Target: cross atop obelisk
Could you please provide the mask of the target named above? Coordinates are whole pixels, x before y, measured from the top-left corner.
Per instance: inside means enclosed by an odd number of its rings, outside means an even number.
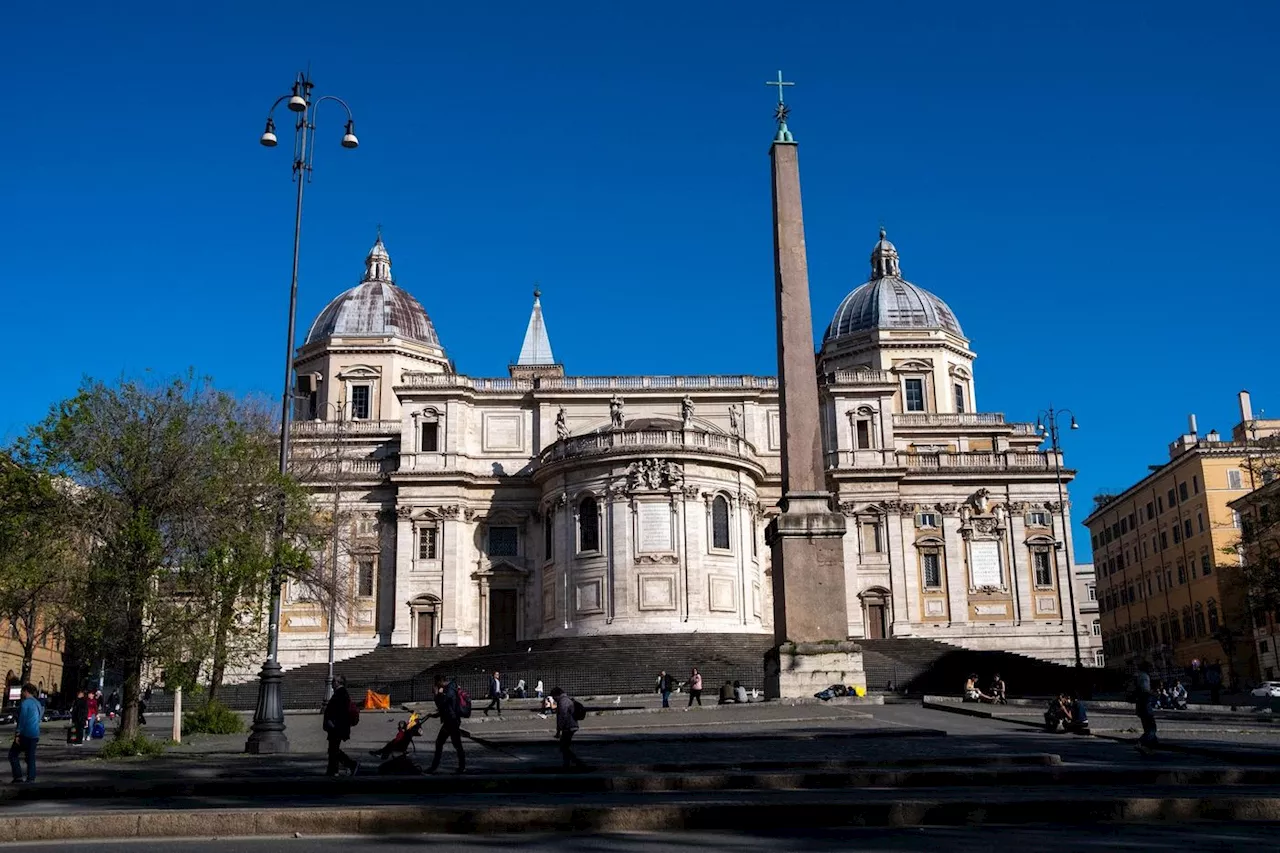
[[[795,86],[794,82],[784,81],[782,71],[778,70],[776,81],[766,81],[765,85],[777,87],[778,102],[775,111],[775,116],[778,126],[775,142],[793,143],[795,139],[787,127],[786,120],[791,110],[784,102],[784,87]]]

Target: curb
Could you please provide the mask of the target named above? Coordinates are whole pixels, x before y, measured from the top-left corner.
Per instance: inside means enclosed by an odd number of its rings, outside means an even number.
[[[1280,798],[1244,796],[1040,799],[1000,802],[919,797],[879,802],[857,802],[831,797],[784,803],[714,801],[633,805],[458,807],[383,806],[372,808],[225,809],[196,811],[106,812],[91,815],[28,816],[0,819],[0,840],[25,842],[74,839],[147,838],[356,835],[369,836],[410,833],[470,834],[583,831],[612,832],[703,830],[769,831],[786,824],[816,827],[877,826],[883,827],[1004,825],[1037,823],[1074,824],[1209,821],[1272,821],[1280,819]]]

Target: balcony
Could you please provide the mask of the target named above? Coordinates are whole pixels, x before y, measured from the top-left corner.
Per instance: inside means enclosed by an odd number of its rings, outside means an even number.
[[[388,436],[401,434],[402,426],[400,420],[347,420],[343,421],[323,420],[300,420],[293,422],[291,427],[292,435],[299,438],[322,437],[332,437],[336,435],[377,435]]]
[[[898,428],[964,427],[987,426],[1001,426],[1005,424],[1003,413],[942,413],[909,412],[892,414],[893,425]]]
[[[397,387],[410,388],[459,388],[484,393],[522,393],[537,388],[541,390],[598,392],[605,391],[667,390],[777,390],[777,378],[745,375],[632,376],[542,377],[536,380],[521,378],[474,378],[460,375],[417,372],[407,372],[402,375]]]
[[[898,381],[894,374],[889,371],[877,370],[838,370],[825,375],[825,383],[829,385],[891,385],[896,386]]]
[[[604,431],[560,440],[544,449],[538,456],[539,465],[566,459],[608,454],[613,452],[684,451],[754,459],[754,453],[746,442],[735,436],[698,430],[659,429],[621,430]]]
[[[961,471],[983,472],[1054,471],[1055,454],[1048,452],[996,451],[923,453],[883,450],[841,450],[825,453],[825,463],[829,469],[853,470],[860,469],[900,468],[910,472],[921,473]]]
[[[290,465],[292,473],[304,482],[313,483],[331,482],[335,480],[358,480],[381,479],[396,468],[396,459],[392,457],[381,459],[362,458],[358,459],[322,459],[300,458],[294,456]]]

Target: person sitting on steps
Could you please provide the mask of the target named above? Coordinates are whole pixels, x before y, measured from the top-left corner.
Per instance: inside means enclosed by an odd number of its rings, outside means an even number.
[[[989,703],[993,701],[992,697],[982,692],[978,686],[978,676],[972,673],[966,680],[963,693],[963,700],[967,702],[984,702]]]

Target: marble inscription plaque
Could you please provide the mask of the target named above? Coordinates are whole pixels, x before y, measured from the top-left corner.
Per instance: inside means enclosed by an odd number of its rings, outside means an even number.
[[[1007,604],[983,604],[975,605],[975,614],[981,616],[1007,616]]]
[[[637,511],[639,553],[663,553],[673,551],[672,522],[672,513],[668,503],[650,501],[639,503]]]
[[[493,414],[487,414],[484,420],[484,445],[486,450],[496,451],[503,450],[519,450],[522,444],[521,439],[521,420],[519,415]]]
[[[1002,573],[1000,563],[999,543],[995,541],[972,541],[970,545],[970,555],[972,583],[975,588],[992,587],[1002,587]]]

